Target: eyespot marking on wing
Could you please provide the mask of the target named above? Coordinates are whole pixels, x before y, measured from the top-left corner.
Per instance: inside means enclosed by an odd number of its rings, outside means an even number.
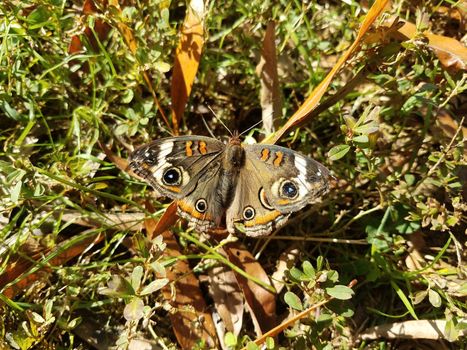
[[[197,200],[195,204],[195,209],[200,213],[205,213],[207,211],[208,207],[206,200],[203,198],[201,198]]]
[[[242,215],[244,220],[251,220],[255,217],[256,213],[254,208],[250,206],[246,206],[243,211]]]
[[[185,201],[181,200],[177,202],[178,206],[178,209],[182,211],[184,213],[189,215],[187,216],[183,216],[188,219],[192,217],[198,220],[207,221],[212,221],[212,219],[211,215],[210,215],[205,212],[200,212],[194,207]]]

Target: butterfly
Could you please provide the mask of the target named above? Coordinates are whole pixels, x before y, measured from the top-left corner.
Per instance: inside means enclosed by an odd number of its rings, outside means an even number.
[[[202,136],[185,136],[162,138],[142,146],[135,150],[129,157],[129,167],[133,172],[147,181],[155,189],[157,197],[164,196],[176,200],[178,215],[188,221],[189,225],[200,232],[207,232],[221,227],[224,222],[229,233],[234,234],[239,226],[243,226],[244,233],[248,236],[264,236],[284,225],[291,213],[296,212],[328,192],[329,186],[329,171],[326,167],[314,160],[290,149],[274,145],[258,144],[242,144],[238,134],[234,134],[226,144],[216,139]]]

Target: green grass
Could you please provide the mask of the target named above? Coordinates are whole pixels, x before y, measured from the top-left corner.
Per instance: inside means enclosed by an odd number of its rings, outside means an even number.
[[[133,228],[142,222],[145,199],[151,198],[151,189],[117,168],[104,154],[98,143],[112,144],[112,151],[126,159],[129,145],[138,145],[169,134],[141,73],[146,70],[165,114],[169,116],[171,71],[178,34],[186,8],[184,2],[141,2],[120,12],[107,8],[98,16],[112,28],[107,37],[95,46],[85,42],[86,51],[70,55],[67,50],[72,36],[81,35],[86,25],[93,27],[96,17],[82,15],[80,5],[58,0],[44,1],[7,1],[0,3],[0,276],[10,267],[17,257],[36,263],[1,286],[0,348],[16,344],[21,348],[90,349],[78,325],[94,320],[111,334],[121,334],[122,349],[128,337],[138,333],[171,349],[177,346],[168,317],[169,305],[152,282],[154,272],[166,269],[161,241],[151,250],[143,232]],[[292,301],[297,308],[308,307],[324,298],[326,288],[359,280],[351,299],[327,304],[319,313],[294,325],[276,339],[276,345],[286,348],[350,348],[390,349],[416,344],[414,340],[383,340],[355,343],[356,333],[370,326],[415,319],[447,319],[448,347],[461,348],[467,344],[457,335],[465,326],[467,285],[465,281],[466,179],[466,149],[460,124],[465,125],[465,71],[446,70],[421,34],[418,39],[402,41],[391,39],[362,47],[331,84],[322,103],[329,107],[281,140],[281,144],[310,155],[328,167],[337,179],[318,210],[280,231],[281,238],[266,242],[239,237],[254,255],[260,251],[259,262],[270,275],[281,253],[295,243],[286,237],[305,236],[367,241],[368,245],[302,241],[295,244],[300,256],[287,276],[286,289],[277,297],[278,313],[285,314]],[[280,126],[290,117],[352,42],[366,10],[354,1],[309,2],[293,1],[252,1],[211,2],[206,21],[206,44],[180,133],[209,135],[202,118],[216,137],[226,138],[227,132],[205,107],[209,105],[230,129],[243,131],[261,119],[259,80],[255,72],[267,21],[275,19],[281,91],[284,104]],[[438,34],[463,39],[460,22],[439,6],[455,9],[458,3],[421,1],[414,5],[395,0],[387,12]],[[204,242],[177,223],[183,255],[201,277],[208,269],[199,262],[208,257],[223,260],[212,252],[213,242]],[[64,251],[103,234],[103,240],[58,265],[51,262]],[[144,322],[125,321],[124,306],[141,299],[146,307]],[[48,266],[37,281],[20,289],[12,299],[5,296],[6,288]],[[116,27],[121,22],[133,29],[139,49],[133,55]],[[256,337],[247,317],[239,337],[229,341],[238,348]],[[330,285],[298,277],[311,262],[317,276],[328,276]],[[128,288],[120,295],[98,293],[112,278]],[[349,93],[339,93],[358,72],[362,71]],[[124,228],[117,218],[135,214],[134,222]],[[154,201],[158,218],[165,204]],[[407,260],[418,252],[421,260],[414,264]],[[264,135],[256,128],[253,134],[259,141]],[[448,119],[451,129],[442,126]],[[140,286],[149,287],[142,295]]]

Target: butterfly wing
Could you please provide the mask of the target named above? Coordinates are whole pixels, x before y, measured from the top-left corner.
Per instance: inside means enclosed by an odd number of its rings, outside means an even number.
[[[245,164],[240,172],[234,200],[227,212],[227,227],[232,231],[234,222],[242,220],[246,235],[257,236],[268,234],[285,223],[290,213],[300,210],[308,204],[312,203],[328,191],[329,184],[328,179],[330,170],[312,159],[286,148],[273,145],[244,145],[246,155]],[[253,208],[253,216],[249,215],[249,208]]]
[[[129,167],[139,176],[146,180],[156,191],[158,196],[165,196],[177,200],[178,206],[178,213],[198,229],[203,231],[220,223],[225,210],[220,207],[216,189],[218,185],[222,161],[222,155],[225,149],[225,145],[216,139],[199,136],[185,136],[160,139],[142,146],[133,152],[129,158]]]

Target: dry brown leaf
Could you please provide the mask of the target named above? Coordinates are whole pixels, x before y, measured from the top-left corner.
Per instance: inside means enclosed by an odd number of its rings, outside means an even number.
[[[295,265],[301,251],[295,247],[297,245],[292,245],[294,246],[289,247],[286,251],[281,254],[276,265],[276,271],[272,274],[271,278],[273,285],[276,290],[277,294],[279,294],[285,285],[284,282],[285,276],[285,272]]]
[[[46,267],[41,268],[29,274],[27,272],[34,264],[31,260],[35,260],[42,264],[46,264],[52,266],[58,266],[64,264],[73,258],[79,255],[91,245],[94,245],[100,242],[104,236],[102,233],[95,236],[86,238],[74,245],[62,251],[63,247],[68,245],[68,240],[62,242],[51,250],[39,246],[30,240],[23,249],[28,257],[27,259],[20,256],[11,257],[11,261],[5,271],[0,277],[0,292],[10,299],[25,289],[34,282],[41,278],[44,272],[50,272],[50,268]],[[81,233],[85,237],[89,231],[90,234],[96,230],[92,229]],[[45,263],[42,261],[48,258],[51,254],[56,255]],[[44,256],[46,257],[39,261]]]
[[[258,332],[264,332],[275,326],[276,322],[276,294],[272,293],[250,280],[236,273],[237,280],[243,292],[252,316],[253,321]],[[250,275],[253,276],[267,284],[271,284],[270,280],[261,265],[243,245],[239,242],[232,242],[224,245],[224,250],[230,261]]]
[[[197,344],[200,339],[204,340],[209,348],[218,348],[219,345],[217,340],[215,326],[212,317],[208,310],[203,294],[199,287],[199,281],[191,270],[186,260],[179,259],[167,269],[167,277],[171,283],[170,283],[162,289],[164,299],[168,301],[175,310],[169,313],[173,329],[179,344],[182,349],[191,349]],[[174,236],[171,231],[167,230],[162,234],[164,242],[168,245],[164,251],[164,257],[169,258],[176,258],[181,255],[180,248]]]
[[[380,338],[393,339],[433,339],[431,340],[447,339],[445,331],[447,320],[411,320],[402,322],[386,324],[368,328],[358,336],[362,340],[371,340]],[[467,330],[464,330],[462,334],[467,335]],[[463,321],[467,323],[467,320]]]
[[[405,259],[405,263],[407,267],[408,271],[416,271],[422,269],[426,265],[426,261],[423,256],[422,251],[425,246],[425,243],[421,232],[417,231],[410,235],[410,239],[408,243],[409,245],[409,252]]]
[[[132,30],[125,24],[121,22],[120,21],[117,25],[118,29],[124,40],[127,46],[133,54],[136,54],[137,50],[138,47],[136,38],[135,38]]]
[[[239,286],[234,272],[223,264],[210,269],[208,273],[209,281],[209,285],[216,308],[216,310],[221,318],[227,331],[232,332],[236,337],[240,333],[243,322],[244,301],[242,292]]]
[[[260,61],[256,68],[256,73],[260,78],[261,86],[260,97],[262,112],[262,117],[263,127],[267,134],[269,134],[275,131],[275,123],[281,115],[282,104],[279,85],[277,60],[275,42],[275,23],[271,21],[267,25],[266,33],[264,38]]]
[[[427,31],[422,34],[430,41],[428,43],[429,47],[433,49],[442,64],[445,68],[449,68],[455,71],[462,70],[466,70],[467,66],[467,48],[460,42],[456,39],[440,35],[433,34]],[[398,29],[398,32],[408,39],[413,39],[417,34],[417,30],[414,24],[406,21],[403,26]]]
[[[436,123],[432,128],[435,135],[441,139],[443,137],[450,140],[453,138],[459,128],[459,124],[452,116],[448,110],[442,108],[437,111],[436,118]],[[463,140],[466,141],[467,139],[467,127],[462,126],[462,132]],[[467,142],[464,142],[464,156],[467,156]],[[441,129],[442,133],[439,131]]]
[[[117,230],[126,231],[124,230],[135,231],[140,231],[143,227],[141,223],[145,217],[144,213],[139,212],[133,213],[117,212],[96,214],[91,212],[85,215],[81,212],[76,210],[66,210],[62,212],[54,214],[56,217],[60,217],[61,221],[67,222],[86,227],[108,227]]]
[[[113,163],[121,170],[127,173],[136,178],[140,178],[129,169],[127,160],[116,155],[105,145],[102,143],[98,141],[98,143],[99,147],[103,150],[109,160]]]
[[[203,0],[191,0],[187,8],[186,16],[181,30],[179,43],[176,52],[172,78],[171,92],[172,106],[172,115],[173,131],[177,136],[179,132],[179,125],[184,113],[186,103],[191,92],[192,87],[198,68],[204,43],[204,30],[205,6]]]
[[[203,294],[199,287],[199,282],[197,278],[193,273],[186,260],[179,259],[167,269],[167,277],[171,283],[165,286],[162,291],[164,297],[173,307],[174,311],[169,314],[174,332],[178,342],[182,349],[192,349],[199,340],[203,339],[210,348],[218,346],[215,327],[212,317],[208,310]],[[168,208],[162,218],[157,222],[153,219],[149,218],[145,220],[145,226],[148,232],[148,237],[152,237],[159,233],[160,230],[173,225],[172,221],[175,216],[176,210],[176,204],[172,203]],[[162,234],[163,240],[167,245],[163,253],[165,258],[176,258],[182,255],[180,248],[173,233],[169,230],[165,230]],[[146,205],[149,211],[153,213],[154,209],[149,201]]]
[[[368,12],[363,21],[360,29],[355,40],[349,48],[345,51],[336,64],[320,84],[312,91],[310,95],[283,127],[276,132],[272,137],[264,140],[265,143],[275,143],[283,136],[293,129],[307,121],[310,113],[315,109],[330,83],[335,75],[349,58],[358,46],[363,37],[377,17],[381,14],[390,0],[376,0]]]
[[[94,22],[94,31],[97,35],[99,41],[103,41],[107,36],[111,28],[112,27],[101,19],[96,18]],[[83,50],[83,45],[80,36],[76,35],[72,37],[71,42],[67,51],[71,54],[79,52]],[[83,4],[82,11],[85,16],[93,15],[95,13],[99,11],[95,4],[93,0],[85,0]],[[97,41],[92,30],[88,27],[85,27],[84,34],[94,50],[98,50],[99,46]]]
[[[178,219],[177,212],[177,206],[176,202],[172,202],[167,208],[166,210],[159,220],[156,222],[152,219],[146,219],[145,221],[146,235],[150,240],[168,230],[176,223]],[[151,203],[147,200],[146,207],[151,212],[155,212],[154,208]]]

